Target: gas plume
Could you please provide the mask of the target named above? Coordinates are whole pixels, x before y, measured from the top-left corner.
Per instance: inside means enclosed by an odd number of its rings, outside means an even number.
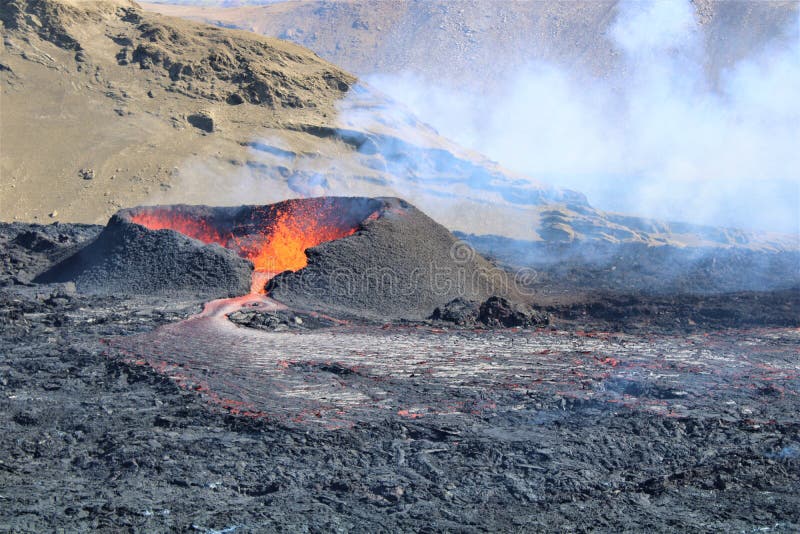
[[[519,72],[511,73],[488,94],[479,94],[422,78],[411,71],[401,75],[373,74],[366,81],[406,106],[445,136],[488,156],[506,167],[536,179],[585,193],[596,208],[651,217],[749,229],[800,233],[800,75],[800,15],[764,48],[714,74],[709,71],[701,27],[689,2],[622,2],[607,37],[620,57],[615,67],[602,78],[569,70],[557,64],[534,62]]]

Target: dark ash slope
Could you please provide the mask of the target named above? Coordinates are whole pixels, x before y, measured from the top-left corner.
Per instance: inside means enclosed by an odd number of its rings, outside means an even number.
[[[251,263],[217,244],[207,245],[171,230],[152,231],[131,222],[122,213],[114,216],[95,241],[39,276],[35,281],[41,283],[74,281],[81,292],[93,294],[142,295],[181,293],[211,298],[235,296],[248,293],[253,268]]]
[[[400,199],[383,198],[384,205],[377,218],[365,221],[358,232],[346,238],[328,242],[307,250],[308,266],[297,272],[285,272],[272,279],[266,287],[270,296],[291,306],[307,309],[379,319],[421,319],[430,315],[435,308],[459,297],[480,301],[496,294],[515,296],[514,288],[505,273],[497,269],[465,243],[458,240],[447,230],[412,205]]]

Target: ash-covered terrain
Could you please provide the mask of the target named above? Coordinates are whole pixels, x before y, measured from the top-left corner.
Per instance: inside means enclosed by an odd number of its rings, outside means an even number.
[[[403,308],[381,320],[354,298],[344,314],[340,292],[335,307],[306,298],[298,308],[261,293],[210,302],[207,290],[189,291],[98,291],[67,279],[43,282],[40,275],[62,269],[135,214],[190,214],[231,233],[219,235],[229,248],[183,235],[151,220],[127,223],[141,243],[169,243],[177,257],[198,258],[197,248],[220,254],[231,251],[258,272],[254,251],[229,240],[257,220],[273,242],[288,209],[345,204],[312,200],[256,210],[148,208],[121,212],[106,226],[1,224],[2,272],[0,300],[2,414],[0,524],[9,531],[34,532],[51,529],[149,532],[374,531],[690,531],[789,532],[799,528],[800,424],[797,418],[800,289],[789,286],[791,270],[775,274],[772,288],[735,292],[670,290],[651,294],[610,289],[608,280],[575,284],[557,267],[538,275],[561,284],[520,284],[513,295],[420,301],[428,310],[403,319]],[[359,265],[359,253],[382,257],[372,246],[394,246],[397,271],[409,269],[403,240],[389,241],[393,229],[423,224],[432,238],[411,251],[436,243],[435,225],[407,205],[380,199],[360,213],[352,232],[309,249],[307,269],[341,267],[343,250]],[[480,255],[452,236],[440,261],[484,263]],[[212,214],[267,213],[274,218],[216,217]],[[148,244],[127,250],[128,254],[151,254]],[[122,266],[145,265],[141,258],[130,257]],[[297,286],[282,285],[289,298]]]

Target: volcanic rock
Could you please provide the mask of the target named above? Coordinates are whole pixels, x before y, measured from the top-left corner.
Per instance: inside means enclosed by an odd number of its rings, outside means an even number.
[[[477,302],[457,297],[443,306],[435,308],[431,316],[431,320],[450,322],[460,326],[473,326],[477,320],[480,307],[479,303]]]
[[[38,275],[94,239],[101,231],[103,227],[92,225],[67,225],[57,222],[47,225],[33,225],[21,223],[0,223],[0,282],[0,286],[19,284],[28,285]]]
[[[215,129],[215,124],[213,115],[207,111],[201,111],[197,113],[187,116],[187,121],[193,126],[201,130],[209,133],[213,133]]]
[[[431,320],[453,323],[458,326],[472,327],[479,324],[491,328],[502,328],[543,326],[548,324],[549,318],[547,314],[536,310],[525,304],[510,301],[504,297],[492,296],[482,303],[461,298],[457,298],[434,310],[430,318]]]
[[[490,327],[521,327],[542,326],[548,324],[548,318],[546,314],[534,310],[529,306],[521,303],[511,302],[503,297],[493,296],[485,301],[480,307],[478,318],[480,322]]]
[[[253,531],[371,531],[380,523],[384,530],[581,531],[600,523],[608,531],[641,531],[643,525],[668,524],[687,531],[754,531],[774,524],[779,531],[797,531],[797,375],[791,356],[797,348],[798,330],[765,328],[773,323],[761,318],[757,329],[699,331],[689,337],[669,326],[660,334],[649,328],[640,336],[587,335],[582,333],[463,333],[457,337],[427,329],[345,328],[331,332],[246,335],[215,319],[209,329],[194,329],[195,320],[177,326],[196,307],[185,301],[102,298],[80,295],[66,302],[35,297],[48,288],[0,288],[0,352],[3,356],[0,464],[3,493],[0,522],[9,532],[121,530],[169,531],[192,528],[219,532],[240,524]],[[18,248],[7,244],[23,230],[76,238],[102,229],[62,224],[39,226],[0,223],[0,257]],[[788,296],[757,294],[748,302],[779,311]],[[717,304],[741,310],[748,320],[747,303],[722,296]],[[267,413],[251,416],[238,400],[255,400]],[[784,317],[797,323],[799,301],[795,294]],[[16,266],[0,263],[0,279],[16,275]],[[713,490],[721,476],[728,489]],[[568,501],[579,495],[580,507]]]
[[[20,232],[13,240],[12,243],[28,250],[35,252],[43,252],[51,250],[57,246],[56,243],[47,236],[39,232],[32,230]]]
[[[298,313],[288,310],[280,310],[265,312],[254,310],[240,310],[229,314],[228,319],[235,324],[246,327],[269,331],[302,330],[308,330],[335,326],[340,323],[332,319],[316,314]]]

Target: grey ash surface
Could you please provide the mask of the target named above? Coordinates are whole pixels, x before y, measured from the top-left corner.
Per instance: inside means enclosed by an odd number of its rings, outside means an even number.
[[[0,530],[17,532],[70,531],[137,532],[211,532],[234,528],[233,532],[371,532],[602,531],[794,532],[800,528],[800,425],[796,391],[730,391],[731,407],[680,418],[663,417],[617,406],[574,403],[537,389],[515,400],[525,407],[515,412],[482,411],[457,417],[384,417],[332,431],[230,415],[151,369],[108,359],[103,338],[138,334],[199,312],[203,300],[85,295],[64,284],[26,285],[24,281],[48,266],[48,256],[96,235],[100,228],[0,226],[4,266],[0,304]],[[61,245],[39,253],[13,241],[23,231],[66,237]],[[403,387],[423,399],[443,393],[423,376],[386,387]],[[581,328],[606,325],[582,314]],[[785,361],[798,358],[797,352],[786,352]],[[625,318],[629,326],[643,316]],[[425,344],[420,352],[437,350]]]

